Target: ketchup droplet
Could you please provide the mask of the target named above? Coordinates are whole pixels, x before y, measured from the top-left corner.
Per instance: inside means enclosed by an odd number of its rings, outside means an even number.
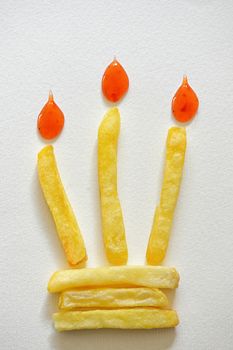
[[[129,85],[129,80],[126,72],[120,63],[115,59],[114,59],[111,64],[107,67],[104,73],[102,80],[102,88],[103,94],[106,98],[107,99],[112,102],[116,102],[122,98],[124,96],[128,89]]]
[[[182,84],[177,91],[172,100],[172,111],[174,116],[177,121],[185,123],[186,122],[190,121],[195,115],[198,109],[199,103],[198,98],[196,94],[190,86],[187,79],[187,76],[185,76],[184,75]]]
[[[43,138],[48,139],[52,139],[58,136],[61,132],[63,128],[64,124],[64,115],[63,113],[54,101],[53,95],[51,91],[50,90],[49,95],[48,102],[45,104],[38,117],[37,126],[40,133]]]

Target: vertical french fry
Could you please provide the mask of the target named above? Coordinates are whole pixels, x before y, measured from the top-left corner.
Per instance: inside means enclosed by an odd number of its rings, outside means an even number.
[[[117,191],[117,145],[120,128],[120,115],[117,108],[112,108],[106,114],[99,128],[98,137],[98,171],[100,195],[102,219],[102,223],[103,235],[106,253],[109,262],[115,265],[127,264],[128,255],[122,211]]]
[[[68,261],[71,266],[75,266],[86,259],[86,252],[84,242],[77,222],[75,216],[65,192],[60,177],[56,163],[56,161],[52,146],[46,146],[38,153],[38,171],[40,183],[47,203],[54,219],[58,235],[62,244]]]
[[[132,309],[125,309],[103,310],[77,311],[60,312],[53,314],[54,325],[57,331],[62,331],[86,329],[112,328],[127,329],[140,329],[163,328],[168,328],[177,326],[179,324],[179,320],[176,311],[172,310],[165,310],[150,308],[152,309],[140,308],[136,308]]]
[[[185,128],[177,127],[173,127],[169,129],[166,147],[166,157],[164,174],[162,187],[159,206],[156,209],[147,249],[146,255],[148,264],[155,265],[160,264],[164,259],[168,245],[174,212],[179,192],[186,149],[186,133]]]

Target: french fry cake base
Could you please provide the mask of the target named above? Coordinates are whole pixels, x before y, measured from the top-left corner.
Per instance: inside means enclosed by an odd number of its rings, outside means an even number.
[[[105,310],[77,311],[61,312],[53,314],[54,325],[56,330],[61,331],[89,329],[111,328],[126,329],[141,329],[164,328],[168,328],[177,326],[179,322],[176,311],[172,310],[149,309],[143,308],[139,308],[137,309],[127,309]]]
[[[138,286],[154,288],[164,288],[173,289],[178,286],[179,279],[179,275],[175,268],[160,266],[111,266],[109,267],[74,269],[62,270],[54,273],[50,279],[48,285],[48,291],[52,293],[56,293],[75,288],[105,286],[115,286],[119,287],[128,286]]]
[[[160,308],[168,307],[168,300],[166,296],[163,292],[158,289],[147,288],[143,287],[136,288],[98,288],[69,290],[62,293],[59,298],[59,308],[63,310],[69,310],[77,308],[115,308],[138,307],[162,307]]]

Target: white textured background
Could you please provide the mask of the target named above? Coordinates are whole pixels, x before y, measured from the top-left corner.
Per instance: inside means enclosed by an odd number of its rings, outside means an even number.
[[[233,300],[232,296],[233,280],[233,45],[233,4],[232,0],[108,1],[37,1],[4,1],[0,3],[0,196],[1,229],[0,234],[0,350],[77,350],[167,349],[178,350],[233,350]],[[55,308],[56,299],[47,294],[46,288],[49,277],[57,269],[66,267],[66,262],[56,235],[53,223],[39,188],[36,170],[36,154],[45,145],[36,132],[37,115],[46,101],[49,88],[53,90],[56,101],[65,113],[66,121],[64,131],[54,144],[61,175],[85,238],[89,256],[88,266],[105,264],[101,235],[96,163],[96,143],[97,129],[103,115],[108,107],[101,97],[100,85],[102,74],[115,54],[127,70],[130,80],[130,90],[120,105],[122,116],[122,126],[119,144],[119,191],[124,212],[129,250],[129,264],[143,264],[155,205],[159,197],[166,131],[174,122],[170,114],[170,100],[186,72],[201,102],[197,118],[187,127],[188,144],[183,183],[176,212],[172,236],[165,264],[176,266],[181,275],[180,287],[175,293],[173,303],[179,314],[181,323],[177,330],[125,331],[112,330],[86,331],[58,334],[52,328],[51,315]]]

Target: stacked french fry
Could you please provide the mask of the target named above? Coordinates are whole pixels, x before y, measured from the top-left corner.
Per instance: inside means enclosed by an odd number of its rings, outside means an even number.
[[[112,266],[92,268],[80,268],[80,264],[84,263],[87,259],[86,250],[80,229],[62,184],[52,146],[47,146],[38,154],[38,169],[40,183],[46,200],[51,212],[68,261],[72,268],[55,272],[50,279],[47,290],[51,293],[60,293],[58,304],[59,311],[53,315],[55,329],[59,331],[72,330],[106,328],[139,329],[162,328],[175,327],[179,322],[176,311],[171,309],[166,295],[162,289],[174,289],[178,287],[179,275],[175,268],[162,266],[158,266],[164,258],[167,250],[173,217],[180,186],[186,146],[186,134],[184,128],[174,127],[169,130],[167,139],[165,168],[160,201],[156,209],[146,255],[148,265],[142,266],[127,266],[128,254],[123,216],[117,189],[117,146],[120,127],[120,116],[117,108],[111,108],[105,116],[100,126],[98,136],[98,169],[103,235],[106,254],[109,262]]]

